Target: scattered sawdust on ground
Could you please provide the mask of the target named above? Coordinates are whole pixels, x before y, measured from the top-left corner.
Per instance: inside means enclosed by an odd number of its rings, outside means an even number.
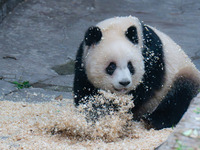
[[[35,104],[20,102],[0,101],[1,112],[0,113],[0,149],[76,149],[92,149],[90,150],[99,149],[137,149],[148,150],[153,149],[164,142],[172,131],[171,129],[165,129],[158,131],[152,129],[148,130],[145,129],[142,123],[136,122],[132,122],[130,118],[130,114],[125,113],[129,105],[128,101],[125,101],[125,106],[123,109],[119,109],[117,113],[115,112],[109,113],[109,115],[105,113],[104,117],[100,117],[96,123],[87,120],[88,111],[81,113],[86,107],[81,107],[78,109],[72,104],[72,100],[64,99],[65,100],[45,103],[39,103]],[[124,105],[121,97],[116,101]]]

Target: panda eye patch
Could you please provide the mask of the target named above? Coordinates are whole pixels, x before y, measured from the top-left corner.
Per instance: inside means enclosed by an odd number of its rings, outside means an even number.
[[[111,62],[106,69],[106,73],[110,75],[112,75],[117,67],[116,64],[117,63]]]
[[[127,66],[129,70],[132,75],[135,73],[135,70],[131,62],[129,61],[127,65]]]

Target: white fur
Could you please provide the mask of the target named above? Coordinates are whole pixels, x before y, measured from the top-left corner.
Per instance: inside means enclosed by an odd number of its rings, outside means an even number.
[[[85,56],[85,61],[86,71],[89,79],[94,85],[94,86],[105,90],[109,90],[116,93],[115,88],[120,89],[126,92],[136,88],[136,87],[142,79],[142,77],[144,73],[144,64],[142,55],[139,47],[134,45],[126,39],[122,37],[120,37],[122,38],[117,40],[107,39],[109,40],[103,39],[100,44],[93,47],[89,49],[87,54]],[[106,67],[111,63],[109,62],[116,62],[117,66],[117,68],[112,76],[108,75],[105,71]],[[135,69],[136,73],[132,76],[129,71],[127,67],[127,62],[131,61]],[[119,82],[125,80],[130,80],[131,83],[126,87],[126,90],[122,88],[120,84],[119,86]]]
[[[200,74],[193,63],[192,63],[190,59],[181,48],[181,47],[174,42],[170,37],[158,30],[152,27],[151,27],[161,40],[163,44],[164,58],[166,68],[165,83],[163,86],[163,88],[158,92],[156,94],[152,100],[147,102],[142,108],[141,107],[140,114],[146,113],[144,112],[148,111],[150,114],[156,108],[163,98],[167,93],[172,86],[173,83],[178,76],[183,76],[181,75],[187,76],[187,77],[192,79],[198,83],[200,83]]]
[[[86,70],[87,75],[89,79],[94,85],[94,86],[105,90],[109,90],[113,92],[118,92],[114,89],[121,89],[121,92],[127,92],[131,90],[136,88],[140,83],[144,74],[144,65],[142,53],[143,37],[142,32],[142,28],[139,20],[135,17],[130,16],[128,17],[119,17],[108,19],[97,24],[97,25],[101,30],[103,35],[101,40],[99,44],[89,47],[85,46],[84,51],[84,55],[83,59]],[[183,51],[173,40],[163,33],[152,27],[151,27],[160,38],[163,44],[164,58],[166,69],[165,83],[160,91],[156,95],[152,100],[147,102],[142,109],[146,111],[152,112],[157,106],[170,88],[172,84],[176,77],[182,74],[186,74],[186,71],[190,70],[188,76],[200,82],[199,72],[191,61],[188,57]],[[133,25],[137,28],[139,39],[139,44],[135,45],[128,40],[125,36],[125,31]],[[106,74],[105,71],[110,62],[117,62],[117,68],[112,76]],[[132,77],[127,67],[127,61],[131,61],[135,69],[135,73]],[[125,89],[118,83],[123,80],[128,80],[131,82]],[[143,113],[143,110],[140,111]]]

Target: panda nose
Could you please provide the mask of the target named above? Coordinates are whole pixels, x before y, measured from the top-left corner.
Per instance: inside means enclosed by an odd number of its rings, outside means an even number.
[[[127,86],[130,82],[131,81],[121,81],[118,83],[124,86]]]

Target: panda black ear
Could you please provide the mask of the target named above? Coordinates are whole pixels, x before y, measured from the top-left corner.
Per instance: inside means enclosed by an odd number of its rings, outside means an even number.
[[[137,28],[134,26],[130,26],[125,33],[126,37],[134,44],[138,44],[138,39]]]
[[[86,45],[89,46],[90,46],[97,43],[101,40],[102,36],[102,33],[100,28],[95,26],[90,27],[87,31],[86,31],[84,39]]]

